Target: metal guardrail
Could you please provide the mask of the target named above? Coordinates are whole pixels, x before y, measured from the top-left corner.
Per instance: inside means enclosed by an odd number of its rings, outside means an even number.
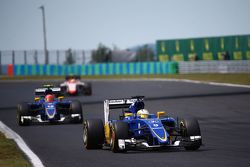
[[[238,61],[205,61],[187,62],[179,62],[179,72],[180,74],[199,73],[243,73],[247,72],[246,73],[250,72],[250,60],[242,60]]]

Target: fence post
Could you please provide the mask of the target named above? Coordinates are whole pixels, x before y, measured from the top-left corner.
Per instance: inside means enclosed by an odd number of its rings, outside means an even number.
[[[57,65],[59,65],[59,50],[56,51],[57,59]]]
[[[49,57],[50,52],[47,50],[46,51],[46,56],[45,60],[47,65],[49,65],[50,60]]]
[[[65,62],[62,63],[65,64],[66,64],[67,58],[67,50],[64,50]]]
[[[82,64],[85,64],[85,53],[83,49],[82,54]]]
[[[37,50],[35,50],[34,55],[34,61],[37,66],[38,63],[38,54]]]
[[[0,51],[0,75],[2,75],[2,60],[1,62],[2,58],[1,60],[2,56],[2,51]]]
[[[28,51],[24,50],[24,63],[26,66],[27,62],[27,52]]]
[[[15,52],[16,51],[12,50],[12,63],[14,66],[15,62]]]

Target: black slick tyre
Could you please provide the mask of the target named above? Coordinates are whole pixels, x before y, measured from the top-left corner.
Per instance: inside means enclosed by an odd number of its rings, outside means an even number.
[[[86,149],[101,149],[104,143],[104,128],[103,123],[101,119],[88,119],[90,120],[85,120],[83,124],[83,144]]]
[[[79,117],[72,117],[71,120],[72,123],[82,123],[83,121],[82,107],[81,103],[77,100],[73,101],[72,100],[71,107],[71,114],[79,114],[80,116],[80,120]]]
[[[17,105],[17,124],[21,126],[26,126],[30,124],[30,121],[26,119],[22,119],[22,116],[29,116],[29,105],[26,103],[21,103]]]
[[[122,152],[126,152],[126,149],[122,150],[120,150],[118,143],[118,139],[128,139],[129,137],[129,130],[128,123],[119,121],[118,122],[114,122],[112,125],[111,132],[111,140],[110,144],[111,146],[111,150],[115,153]]]
[[[84,94],[88,96],[92,95],[92,87],[91,83],[86,83],[84,87]]]
[[[183,120],[184,128],[182,134],[182,136],[188,139],[189,140],[190,140],[190,136],[201,136],[201,134],[199,124],[197,120],[198,119],[192,118],[187,118],[189,119],[185,119]],[[200,139],[198,140],[187,142],[190,143],[183,147],[187,150],[195,150],[199,149],[202,143],[202,140]]]

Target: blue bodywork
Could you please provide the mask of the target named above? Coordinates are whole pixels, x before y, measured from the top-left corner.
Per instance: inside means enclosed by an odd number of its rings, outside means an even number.
[[[81,123],[83,118],[82,115],[82,108],[80,102],[75,100],[73,101],[68,100],[64,100],[64,98],[60,88],[56,87],[52,85],[44,85],[44,87],[35,89],[35,97],[33,102],[23,103],[18,104],[17,109],[17,120],[19,125],[22,126],[29,125],[33,122],[40,123]]]
[[[61,119],[61,117],[62,113],[66,113],[68,109],[69,111],[71,101],[67,100],[60,100],[57,98],[55,98],[53,102],[46,102],[44,97],[40,97],[40,99],[34,102],[30,103],[28,103],[30,107],[30,110],[36,115],[40,115],[42,120],[45,121],[56,121]],[[63,111],[65,112],[60,112]],[[68,115],[67,113],[66,115]]]
[[[127,113],[131,113],[127,116],[122,117],[120,121],[127,122],[129,127],[129,130],[130,138],[133,138],[139,140],[141,139],[147,142],[150,146],[161,145],[168,145],[172,144],[171,141],[171,137],[170,139],[171,134],[176,127],[177,124],[175,119],[171,117],[166,116],[162,118],[156,118],[158,117],[154,114],[150,114],[147,119],[144,119],[139,116],[136,115],[137,111],[144,108],[144,104],[143,99],[138,99],[138,100],[130,105],[128,110]],[[119,120],[111,120],[111,123],[117,121]]]

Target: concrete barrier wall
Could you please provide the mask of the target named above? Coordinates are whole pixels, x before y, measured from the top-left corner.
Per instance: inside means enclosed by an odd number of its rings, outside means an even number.
[[[20,76],[44,76],[42,75],[51,76],[62,76],[71,74],[91,76],[96,75],[96,76],[101,75],[138,75],[161,74],[173,74],[177,73],[178,69],[178,64],[174,62],[139,62],[135,63],[108,63],[98,64],[76,65],[11,65],[11,64],[7,66],[7,70],[1,70],[6,71],[8,75]]]
[[[244,72],[249,73],[250,71],[250,60],[244,60],[240,61],[205,61],[187,62],[179,62],[179,72],[180,74],[197,73],[246,73]]]

